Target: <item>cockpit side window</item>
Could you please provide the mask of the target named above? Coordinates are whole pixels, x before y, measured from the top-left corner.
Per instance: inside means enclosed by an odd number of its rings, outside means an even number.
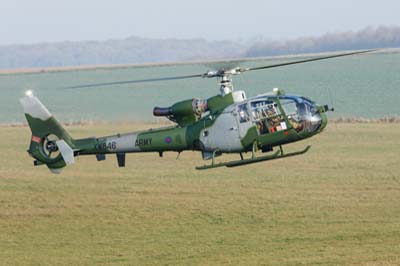
[[[299,117],[299,112],[301,112],[301,105],[304,105],[300,103],[298,103],[292,99],[281,99],[280,102],[283,109],[291,126],[298,132],[299,132],[303,129],[303,125],[301,122],[300,115]]]
[[[250,121],[250,118],[248,110],[247,104],[241,104],[243,105],[239,105],[238,108],[239,119],[240,123],[244,123]]]
[[[295,101],[293,100],[287,99],[283,99],[281,100],[280,101],[281,105],[284,111],[288,117],[291,116],[297,116],[297,106]]]

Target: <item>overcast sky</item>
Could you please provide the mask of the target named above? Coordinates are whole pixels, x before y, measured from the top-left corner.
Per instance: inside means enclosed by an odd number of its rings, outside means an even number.
[[[400,0],[336,0],[332,1],[314,0],[246,0],[242,1],[210,0],[158,0],[116,0],[112,1],[92,0],[0,0],[0,45],[20,43],[34,43],[55,41],[102,40],[132,36],[160,38],[205,38],[211,40],[229,39],[234,40],[247,40],[255,38],[271,39],[275,40],[292,38],[302,36],[315,36],[330,32],[353,30],[359,30],[367,26],[389,25],[400,25]]]

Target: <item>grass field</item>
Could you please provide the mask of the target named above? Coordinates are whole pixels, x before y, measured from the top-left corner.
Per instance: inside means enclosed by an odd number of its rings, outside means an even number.
[[[98,163],[94,157],[79,157],[76,164],[65,169],[61,175],[53,175],[44,167],[34,167],[26,152],[30,134],[27,127],[0,127],[0,265],[280,265],[400,265],[400,123],[344,124],[329,124],[326,132],[309,140],[288,146],[287,150],[296,150],[312,143],[311,151],[303,156],[256,164],[239,168],[223,168],[205,171],[194,171],[194,166],[203,164],[198,153],[184,152],[178,161],[172,152],[159,159],[157,154],[132,154],[127,156],[127,168],[118,170],[115,156],[109,156],[107,161]],[[147,125],[90,125],[68,127],[74,137],[100,135],[142,129]]]

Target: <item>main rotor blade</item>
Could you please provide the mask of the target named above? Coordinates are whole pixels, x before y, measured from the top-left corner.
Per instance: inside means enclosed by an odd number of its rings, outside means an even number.
[[[164,77],[160,78],[144,79],[111,82],[90,84],[72,86],[66,87],[61,88],[63,89],[72,89],[85,88],[106,86],[117,85],[129,84],[140,83],[152,82],[174,80],[178,80],[194,78],[208,78],[221,77],[227,75],[234,75],[249,71],[280,67],[284,66],[304,63],[334,58],[366,53],[376,51],[379,49],[373,49],[369,50],[366,50],[327,56],[307,59],[302,60],[276,64],[264,66],[249,68],[233,68],[229,70],[220,69],[215,71],[209,71],[205,73],[201,74],[189,75],[184,76]]]
[[[148,79],[141,79],[137,80],[121,81],[114,82],[100,83],[81,85],[79,85],[67,87],[63,87],[62,89],[71,89],[86,88],[95,87],[108,86],[115,85],[132,84],[136,83],[155,82],[160,81],[175,80],[186,79],[202,77],[204,75],[202,74],[198,74],[194,75],[181,76],[169,77],[158,78]]]
[[[241,72],[257,70],[272,68],[280,67],[290,65],[305,63],[315,61],[323,60],[328,59],[353,55],[358,54],[367,53],[375,51],[377,51],[377,49],[374,49],[370,50],[366,50],[348,53],[338,54],[327,56],[315,58],[308,59],[296,61],[289,62],[276,64],[258,67],[248,68],[241,69]]]

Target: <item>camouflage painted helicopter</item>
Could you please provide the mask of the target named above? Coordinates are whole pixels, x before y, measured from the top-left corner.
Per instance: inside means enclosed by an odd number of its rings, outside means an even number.
[[[119,167],[125,166],[125,154],[135,152],[158,152],[161,158],[164,152],[170,151],[181,152],[186,150],[195,151],[200,151],[204,160],[211,159],[211,164],[202,166],[196,168],[200,170],[224,166],[231,167],[303,154],[310,150],[310,145],[300,151],[289,153],[284,153],[282,145],[305,139],[315,135],[323,131],[327,124],[326,111],[334,111],[326,105],[318,105],[306,97],[291,95],[286,95],[282,90],[274,89],[272,93],[263,94],[247,99],[244,91],[233,91],[232,77],[245,72],[278,67],[370,52],[373,50],[365,50],[270,65],[250,68],[242,68],[220,69],[216,71],[209,71],[203,74],[143,80],[138,80],[93,84],[73,87],[78,88],[153,81],[194,78],[220,78],[220,94],[206,99],[191,99],[178,102],[167,108],[154,107],[153,115],[166,117],[177,124],[175,126],[144,131],[103,137],[96,137],[81,139],[73,139],[68,133],[57,121],[40,101],[29,91],[20,100],[27,120],[32,132],[31,140],[28,152],[34,159],[34,166],[45,164],[54,173],[58,173],[67,165],[74,163],[74,157],[81,155],[95,155],[98,161],[105,160],[107,154],[116,154]],[[215,163],[215,157],[225,153],[236,153],[240,155],[240,160],[219,163]],[[258,150],[271,153],[267,155],[259,156],[255,155]],[[251,157],[244,159],[243,153],[251,152]],[[273,152],[274,147],[280,148]]]

